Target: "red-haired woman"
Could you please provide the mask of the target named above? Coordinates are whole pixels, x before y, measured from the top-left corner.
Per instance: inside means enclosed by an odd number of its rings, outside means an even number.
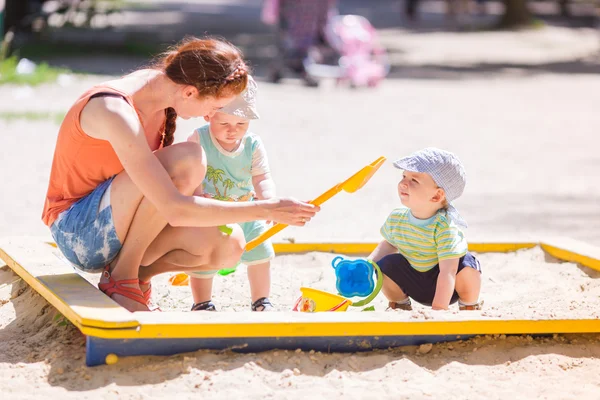
[[[153,68],[141,69],[121,78],[100,84],[85,92],[68,111],[59,131],[42,219],[50,228],[54,240],[65,257],[77,268],[90,272],[103,272],[98,288],[130,311],[149,311],[150,278],[164,272],[201,270],[208,265],[211,269],[233,266],[240,257],[245,244],[242,231],[236,227],[231,235],[224,234],[216,227],[223,224],[265,219],[302,227],[319,210],[314,206],[291,199],[232,203],[213,200],[191,195],[204,179],[206,162],[201,146],[191,142],[172,145],[176,118],[211,116],[244,90],[247,83],[248,69],[239,51],[224,41],[191,38],[184,41],[163,56]]]

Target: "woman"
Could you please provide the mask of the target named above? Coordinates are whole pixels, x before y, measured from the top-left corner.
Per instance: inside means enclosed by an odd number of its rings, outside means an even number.
[[[164,55],[153,68],[139,70],[121,78],[95,86],[82,95],[67,113],[59,132],[42,219],[50,228],[55,242],[67,259],[77,267],[88,272],[103,272],[98,288],[130,311],[147,311],[151,293],[150,280],[155,275],[170,271],[197,271],[207,266],[221,268],[234,265],[242,254],[245,244],[241,230],[237,226],[230,235],[221,232],[217,225],[265,219],[302,227],[319,208],[292,199],[231,203],[192,196],[206,173],[206,160],[201,147],[191,142],[172,145],[177,115],[183,118],[211,116],[246,88],[248,71],[240,53],[234,46],[222,41],[192,38],[185,41]]]

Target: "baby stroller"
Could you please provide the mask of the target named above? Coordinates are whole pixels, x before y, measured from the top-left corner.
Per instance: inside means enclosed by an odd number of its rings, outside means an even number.
[[[323,34],[329,15],[336,13],[336,6],[337,0],[264,0],[262,14],[262,19],[265,24],[275,26],[277,38],[277,56],[270,65],[269,72],[269,81],[278,82],[288,72],[301,76],[309,86],[315,86],[319,83],[310,78],[304,70],[303,61],[306,57],[309,49],[313,46],[324,43]]]
[[[323,78],[334,78],[339,83],[348,83],[353,87],[367,86],[372,87],[377,86],[389,72],[390,66],[386,50],[379,44],[376,30],[365,17],[354,15],[335,15],[328,19],[323,32],[324,44],[316,44],[308,49],[308,54],[303,61],[304,70],[309,78],[317,81]]]

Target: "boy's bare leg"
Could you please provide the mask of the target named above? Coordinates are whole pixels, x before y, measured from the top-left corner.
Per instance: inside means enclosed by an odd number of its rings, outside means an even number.
[[[190,275],[190,281],[189,285],[192,292],[194,304],[210,301],[212,298],[213,277],[204,279],[195,277],[192,275]]]
[[[385,275],[383,275],[384,279],[382,290],[386,298],[391,302],[396,302],[401,303],[407,300],[408,296],[402,290],[394,281]]]
[[[465,267],[456,275],[455,289],[459,296],[460,301],[467,304],[472,304],[478,302],[481,288],[481,273],[473,268],[469,267]]]
[[[410,299],[395,282],[384,274],[383,276],[384,280],[382,290],[384,294],[389,301],[389,309],[393,310],[398,309],[408,311],[412,310],[412,307]]]
[[[247,271],[251,292],[252,303],[264,297],[269,297],[271,284],[270,263],[268,260],[267,262],[259,264],[248,266]]]

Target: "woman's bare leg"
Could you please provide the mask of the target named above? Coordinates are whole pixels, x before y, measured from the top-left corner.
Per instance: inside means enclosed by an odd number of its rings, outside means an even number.
[[[123,246],[117,257],[111,264],[111,274],[114,280],[131,279],[137,279],[141,262],[144,255],[149,246],[163,230],[167,223],[164,217],[158,213],[153,204],[143,196],[126,172],[122,172],[111,182],[110,197],[114,221],[117,234]],[[181,193],[191,195],[202,182],[206,169],[205,157],[202,149],[199,145],[192,143],[183,143],[164,148],[155,153],[171,177],[175,185]],[[114,293],[112,297],[115,301],[131,311],[148,311],[147,307],[135,301]],[[102,277],[101,282],[107,282],[106,278]]]
[[[140,268],[139,275],[141,281],[148,281],[154,276],[162,273],[181,271],[188,272],[206,270],[213,271],[224,268],[228,268],[236,264],[242,255],[245,242],[242,230],[238,225],[234,225],[233,231],[230,235],[222,233],[218,228],[174,228],[168,225],[150,246],[141,264],[150,264]],[[207,279],[200,279],[190,276],[190,286],[194,299],[194,303],[199,303],[210,300],[212,296],[212,277]]]
[[[238,225],[233,225],[233,231],[230,235],[223,233],[216,227],[206,228],[182,227],[175,228],[170,226],[166,227],[150,246],[142,261],[142,266],[139,271],[140,280],[146,281],[159,274],[166,272],[183,271],[217,270],[230,267],[236,264],[242,255],[245,242],[242,230]]]

